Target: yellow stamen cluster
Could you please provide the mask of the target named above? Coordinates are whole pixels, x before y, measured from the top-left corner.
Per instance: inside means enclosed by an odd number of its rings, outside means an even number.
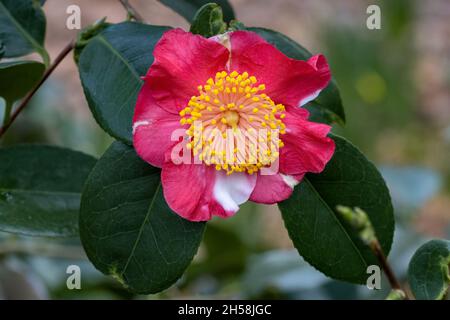
[[[258,84],[256,77],[250,76],[247,72],[239,73],[235,71],[229,73],[223,71],[217,73],[214,78],[209,78],[204,85],[198,86],[199,95],[191,97],[187,105],[180,113],[180,123],[190,125],[186,133],[191,139],[187,146],[197,156],[208,165],[215,165],[217,170],[225,170],[229,175],[233,172],[246,172],[250,174],[257,172],[261,167],[269,165],[279,157],[278,148],[283,146],[283,142],[278,138],[278,134],[285,134],[285,126],[283,122],[285,107],[281,104],[275,104],[273,100],[264,93],[265,89],[265,84]],[[242,144],[244,138],[258,143],[248,143]],[[261,129],[264,134],[261,137]],[[246,137],[242,137],[244,131]],[[227,150],[231,144],[232,148]]]

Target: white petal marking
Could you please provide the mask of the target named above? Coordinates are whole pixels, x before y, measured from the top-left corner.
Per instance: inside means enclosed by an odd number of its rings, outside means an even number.
[[[229,52],[229,57],[226,66],[227,70],[230,70],[231,62],[231,58],[232,52],[231,54],[231,49],[230,32],[225,32],[225,33],[214,36],[209,38],[210,39],[220,43],[221,44],[226,48],[227,48]]]
[[[134,135],[136,130],[139,126],[148,125],[150,124],[150,122],[146,120],[141,120],[143,121],[136,121],[133,125],[132,132]]]
[[[314,92],[314,93],[308,96],[301,100],[298,106],[300,107],[313,100],[317,98],[319,95],[321,91],[321,89]]]
[[[213,195],[217,202],[227,211],[235,212],[239,209],[239,205],[247,201],[249,198],[256,184],[256,175],[249,175],[245,173],[235,173],[228,175],[222,170],[220,171],[216,171],[216,178],[213,190]]]
[[[292,176],[288,175],[280,174],[280,175],[285,183],[290,187],[293,189],[293,188],[300,182]]]

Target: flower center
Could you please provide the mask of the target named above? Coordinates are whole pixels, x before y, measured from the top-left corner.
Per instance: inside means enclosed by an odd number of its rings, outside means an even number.
[[[285,107],[281,104],[275,104],[273,100],[264,93],[265,85],[259,84],[257,79],[246,72],[241,74],[235,71],[229,73],[223,71],[216,74],[215,79],[211,78],[207,80],[206,84],[198,86],[199,95],[191,97],[187,105],[180,113],[181,119],[179,123],[191,125],[186,132],[190,140],[187,147],[192,149],[193,154],[208,165],[215,165],[217,170],[225,170],[229,175],[233,172],[246,172],[250,174],[257,172],[262,167],[269,166],[277,160],[279,155],[278,150],[284,144],[279,138],[279,134],[285,134],[285,126],[283,122]]]
[[[237,127],[237,126],[239,122],[239,113],[235,111],[228,110],[224,112],[223,117],[224,118],[227,125],[233,128]]]

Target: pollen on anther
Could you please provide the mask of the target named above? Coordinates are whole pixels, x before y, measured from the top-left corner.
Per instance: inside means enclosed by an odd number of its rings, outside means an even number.
[[[215,73],[214,77],[209,79],[203,84],[198,86],[198,95],[190,98],[187,102],[186,107],[179,112],[180,118],[180,125],[190,125],[186,133],[193,141],[188,144],[188,148],[192,149],[192,153],[200,159],[207,165],[214,165],[217,170],[224,170],[228,174],[235,172],[246,172],[250,174],[257,173],[259,169],[275,160],[278,156],[278,152],[273,152],[261,159],[252,157],[243,163],[237,163],[237,155],[245,155],[245,150],[238,151],[235,147],[230,149],[235,156],[227,159],[225,151],[215,149],[224,145],[223,141],[216,141],[218,134],[227,141],[231,138],[227,136],[227,130],[231,129],[232,139],[234,134],[239,133],[239,129],[243,129],[256,133],[258,129],[269,127],[273,129],[278,129],[280,134],[286,133],[286,126],[282,121],[285,117],[285,107],[281,104],[276,104],[267,94],[261,91],[266,90],[266,86],[258,81],[255,76],[251,76],[246,72],[240,73],[236,71],[229,73],[223,71]],[[263,140],[267,140],[272,137],[270,129]],[[256,148],[254,152],[260,152],[258,147],[249,146],[249,150]],[[284,146],[280,138],[277,143],[279,147]],[[202,125],[196,126],[199,120]],[[253,141],[259,140],[254,136]],[[217,158],[210,158],[215,154]]]

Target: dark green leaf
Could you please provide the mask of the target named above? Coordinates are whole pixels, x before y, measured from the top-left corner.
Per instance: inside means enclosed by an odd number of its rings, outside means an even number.
[[[240,21],[236,20],[232,20],[229,24],[229,31],[246,30],[245,24]]]
[[[280,203],[279,207],[282,213],[286,227],[295,246],[301,255],[313,266],[328,276],[337,279],[355,283],[365,283],[367,276],[366,270],[368,265],[377,264],[377,260],[368,247],[364,245],[350,226],[343,222],[336,210],[336,205],[344,205],[350,207],[360,207],[368,214],[384,252],[388,255],[392,242],[394,227],[393,210],[388,190],[382,177],[373,164],[366,159],[360,151],[343,138],[332,136],[336,144],[335,154],[321,174],[308,174],[299,185],[295,187],[293,194],[289,199]]]
[[[308,103],[303,107],[305,108],[310,112],[309,119],[311,121],[319,123],[330,124],[334,122],[336,117],[328,110],[324,108],[321,108],[316,101],[312,101]]]
[[[34,52],[38,52],[42,57],[47,66],[49,62],[49,57],[44,47],[44,43],[46,24],[45,16],[43,12],[39,1],[29,0],[0,0],[0,41],[4,43],[5,47],[5,57],[13,57],[22,56]]]
[[[0,63],[0,97],[4,98],[6,102],[10,104],[24,97],[36,84],[40,79],[46,67],[42,63],[31,61],[16,61],[10,62]]]
[[[223,20],[222,10],[220,6],[214,3],[210,3],[201,7],[194,17],[190,30],[193,34],[199,34],[205,37],[209,37],[226,32],[227,24]]]
[[[153,60],[153,48],[163,33],[169,29],[169,27],[153,26],[132,22],[125,22],[116,25],[112,25],[92,39],[82,52],[79,61],[79,72],[84,91],[90,108],[99,125],[108,133],[115,138],[128,143],[132,142],[132,121],[137,95],[143,83],[140,77],[145,75]]]
[[[264,28],[256,27],[247,27],[246,29],[249,31],[255,32],[265,39],[265,40],[273,45],[287,56],[294,59],[301,60],[305,60],[309,59],[312,55],[309,51],[288,37],[276,31]]]
[[[341,125],[345,124],[346,119],[345,114],[340,95],[339,90],[336,83],[333,77],[328,85],[313,102],[317,103],[321,107],[327,111],[331,112],[333,115],[333,120]]]
[[[149,165],[140,159],[132,148],[120,142],[115,142],[98,162],[88,179],[82,196],[80,218],[80,233],[82,242],[89,258],[98,269],[104,273],[113,276],[132,291],[139,293],[156,293],[169,287],[180,277],[191,261],[197,250],[203,234],[205,224],[191,222],[180,217],[170,210],[164,199],[160,179],[160,170]]]
[[[78,64],[80,55],[82,51],[92,38],[96,36],[112,24],[106,22],[106,17],[103,18],[98,20],[91,25],[84,28],[78,33],[74,50],[74,61]]]
[[[263,28],[250,27],[246,29],[257,33],[267,41],[276,47],[287,56],[294,59],[301,60],[309,59],[312,55],[309,51],[286,36],[275,31]],[[309,107],[315,108],[320,107],[333,114],[333,119],[328,119],[324,118],[321,120],[333,120],[341,123],[341,124],[345,123],[345,115],[344,110],[338,88],[334,79],[332,79],[328,86],[322,91],[318,98],[314,100],[315,104]]]
[[[3,43],[4,42],[0,41],[0,61],[4,56],[5,52],[5,48]]]
[[[204,5],[208,3],[215,3],[221,6],[223,13],[224,19],[227,23],[235,19],[234,11],[228,0],[174,0],[159,0],[159,1],[179,14],[183,17],[190,22],[192,22],[197,11]]]
[[[0,148],[0,231],[36,236],[78,236],[78,216],[81,190],[86,179],[95,162],[93,157],[74,151],[57,147],[30,145]]]
[[[416,299],[425,300],[440,300],[445,298],[450,286],[450,241],[437,239],[439,240],[432,240],[426,243],[419,248],[411,259],[408,270],[408,278],[411,289]]]

